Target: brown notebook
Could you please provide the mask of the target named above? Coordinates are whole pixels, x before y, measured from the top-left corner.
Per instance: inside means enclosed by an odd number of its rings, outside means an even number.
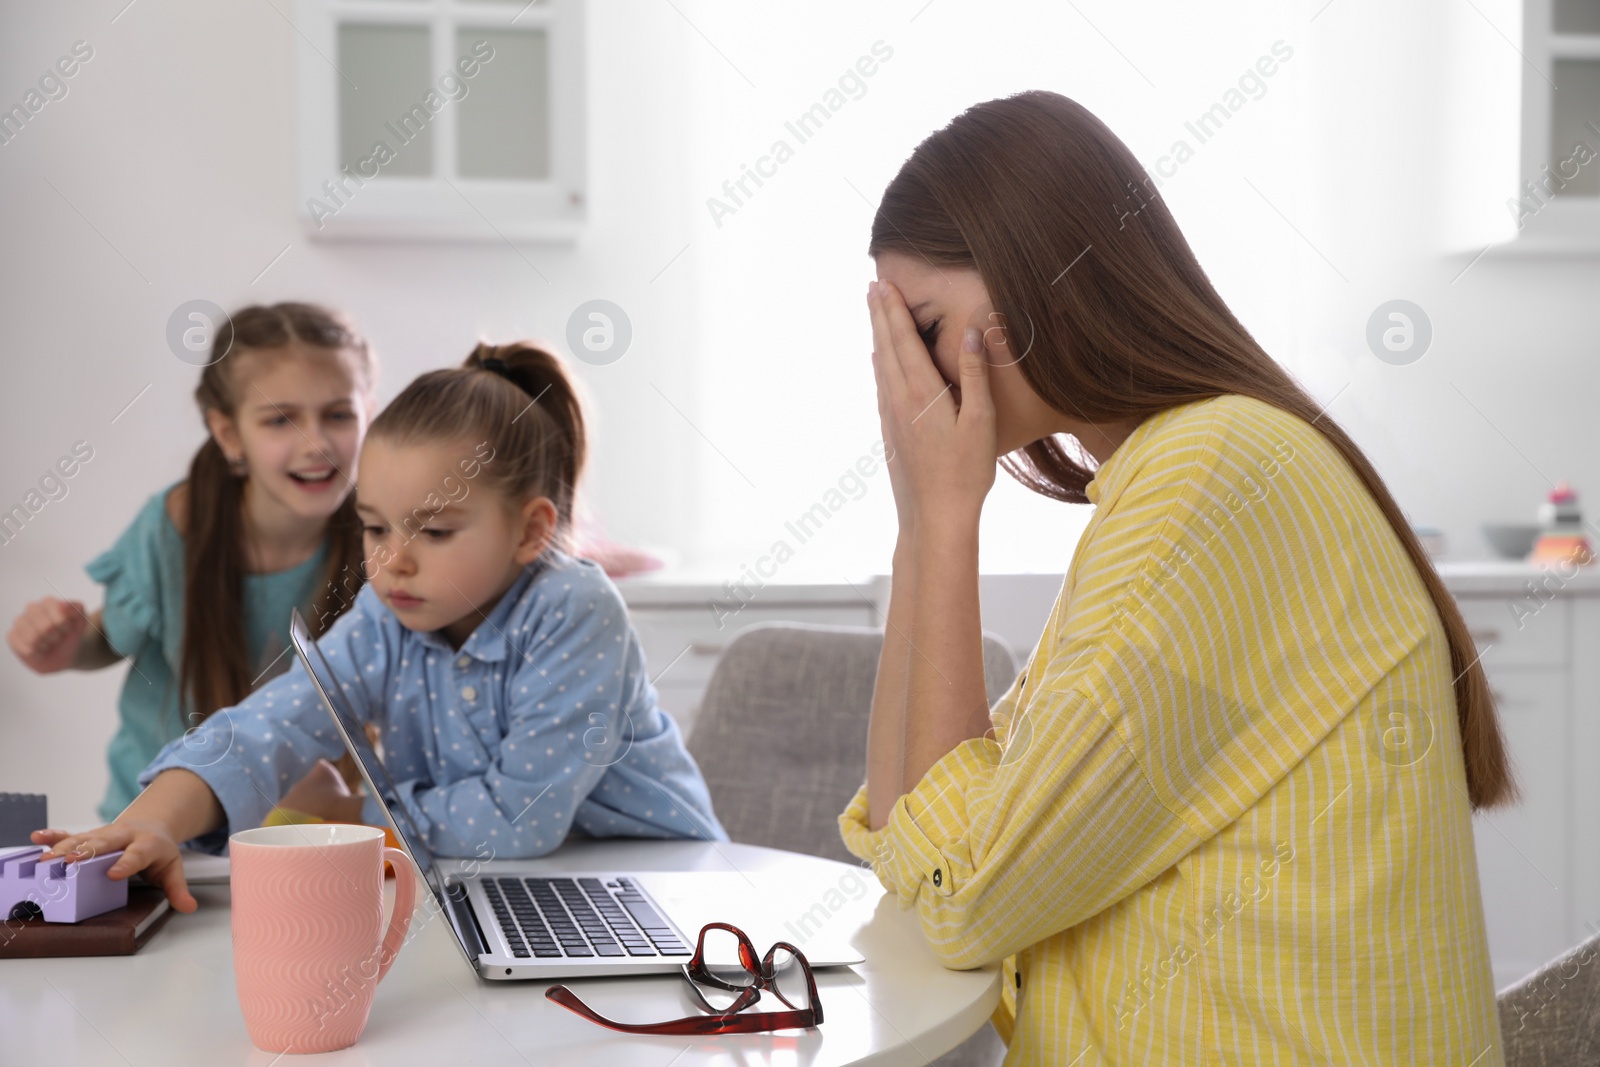
[[[170,917],[172,911],[163,891],[159,887],[130,885],[128,906],[75,923],[50,923],[39,918],[0,921],[0,959],[82,956],[125,955],[135,953]]]

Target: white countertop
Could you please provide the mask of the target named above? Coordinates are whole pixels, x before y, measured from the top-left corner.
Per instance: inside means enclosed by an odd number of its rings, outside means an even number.
[[[725,599],[730,595],[727,584],[743,579],[739,571],[716,572],[671,569],[616,579],[615,584],[630,607],[692,603],[701,604],[708,599]],[[836,581],[766,581],[758,586],[748,586],[762,605],[834,603],[860,605],[865,597],[869,603],[876,594],[874,576],[863,575]]]
[[[1509,560],[1447,560],[1435,560],[1435,568],[1453,593],[1464,594],[1521,596],[1528,581],[1540,582],[1549,590],[1577,595],[1600,595],[1600,565],[1585,566],[1568,579],[1556,567]],[[615,580],[629,606],[659,606],[703,603],[706,599],[727,597],[726,584],[738,579],[735,573],[670,569]],[[763,605],[834,603],[859,605],[864,597],[881,596],[885,575],[867,575],[836,581],[767,581],[756,589],[757,596]],[[981,578],[992,579],[1013,587],[1034,578],[1054,592],[1059,590],[1063,572],[1026,574],[986,573]]]
[[[1589,565],[1579,568],[1574,575],[1570,569],[1546,564],[1536,565],[1521,561],[1501,560],[1445,561],[1436,561],[1436,569],[1452,593],[1459,595],[1498,595],[1521,597],[1527,593],[1527,583],[1532,582],[1547,592],[1574,595],[1600,595],[1600,565]]]

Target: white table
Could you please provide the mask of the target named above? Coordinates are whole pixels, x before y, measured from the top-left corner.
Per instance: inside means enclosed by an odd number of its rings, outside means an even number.
[[[867,869],[765,848],[705,842],[573,841],[539,863],[548,869],[743,872],[771,903],[779,932],[815,905],[827,925],[806,927],[808,937],[843,935],[867,959],[862,965],[816,972],[825,1021],[815,1030],[695,1038],[641,1037],[607,1031],[544,999],[545,981],[487,983],[476,978],[443,923],[434,916],[411,939],[378,989],[365,1032],[356,1046],[331,1054],[283,1057],[282,1067],[303,1064],[463,1067],[593,1064],[609,1067],[717,1065],[924,1065],[978,1030],[999,1001],[998,970],[950,971],[940,966],[921,936],[914,913],[902,911]],[[133,1067],[269,1065],[277,1058],[250,1045],[235,996],[226,886],[198,886],[194,891],[201,907],[192,915],[177,915],[134,957],[0,960],[0,1063]],[[579,979],[567,983],[603,1014],[635,1020],[663,1020],[687,1014],[681,977]],[[419,904],[426,891],[419,883],[418,923],[429,917]],[[763,953],[768,945],[754,928],[750,933]],[[805,946],[791,931],[775,935]]]

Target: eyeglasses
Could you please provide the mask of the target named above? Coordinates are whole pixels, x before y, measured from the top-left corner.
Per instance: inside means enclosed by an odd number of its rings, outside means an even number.
[[[544,996],[593,1022],[616,1031],[639,1034],[686,1035],[745,1033],[818,1026],[824,1019],[811,966],[797,946],[779,941],[760,958],[746,933],[728,923],[710,923],[701,928],[694,956],[681,970],[697,1003],[709,1014],[650,1024],[623,1023],[606,1018],[585,1004],[563,984],[550,986]],[[764,1012],[743,1012],[760,998],[762,989],[769,991],[791,1010]]]

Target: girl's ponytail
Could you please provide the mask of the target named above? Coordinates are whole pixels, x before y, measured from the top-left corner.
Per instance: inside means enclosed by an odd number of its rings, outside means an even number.
[[[556,506],[563,538],[570,536],[578,486],[586,457],[587,435],[582,403],[573,381],[558,358],[546,350],[526,342],[495,345],[480,342],[466,360],[465,368],[489,369],[520,387],[532,403],[539,405],[552,424],[555,432],[547,445],[546,469],[535,479]],[[502,373],[495,363],[506,368]]]
[[[220,708],[233,705],[250,692],[250,669],[244,625],[244,547],[242,478],[232,470],[216,439],[208,437],[191,461],[182,501],[185,568],[183,635],[179,674],[180,707],[186,702],[189,710],[179,730],[194,726]]]
[[[559,359],[547,349],[525,340],[501,345],[478,343],[461,367],[425,373],[412,382],[377,416],[368,433],[400,444],[466,440],[473,445],[485,443],[495,451],[476,478],[513,502],[546,495],[558,511],[554,545],[569,553],[573,548],[573,520],[587,453],[587,431],[583,401],[576,382]]]

